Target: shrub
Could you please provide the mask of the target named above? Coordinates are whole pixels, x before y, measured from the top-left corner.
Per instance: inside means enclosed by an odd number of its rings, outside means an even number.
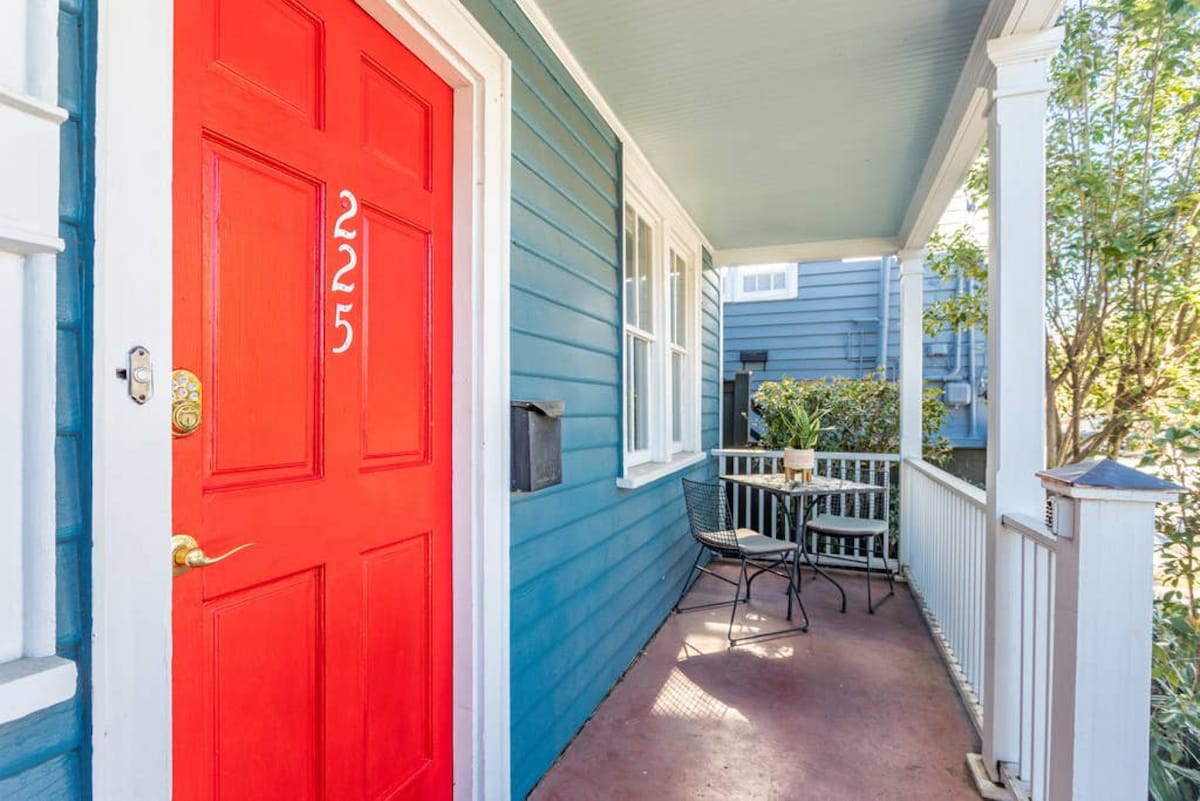
[[[1151,797],[1157,801],[1193,801],[1200,796],[1200,605],[1197,595],[1200,590],[1200,497],[1189,491],[1176,503],[1160,505],[1157,517],[1158,546],[1157,577],[1161,591],[1155,602],[1151,705],[1150,779]],[[1200,489],[1200,404],[1190,400],[1171,409],[1160,433],[1149,443],[1142,464],[1161,477],[1191,489]]]
[[[820,436],[817,448],[824,451],[871,453],[896,453],[899,448],[899,383],[886,380],[878,372],[861,379],[839,377],[828,380],[800,381],[786,377],[777,382],[763,382],[753,397],[754,411],[763,420],[765,430],[760,443],[768,449],[782,448],[786,443],[780,439],[778,421],[790,415],[796,406],[804,407],[810,415],[820,411],[822,423],[828,428]],[[924,457],[937,464],[944,462],[950,453],[949,442],[939,434],[948,412],[935,388],[925,392],[922,410]]]

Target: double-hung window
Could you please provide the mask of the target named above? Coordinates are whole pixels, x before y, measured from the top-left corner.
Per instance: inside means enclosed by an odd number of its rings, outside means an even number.
[[[699,264],[699,242],[689,245],[682,226],[674,226],[648,204],[630,197],[624,208],[623,283],[624,432],[624,471],[617,481],[621,487],[633,488],[700,459],[698,364],[695,342],[698,336],[699,282],[694,274]]]

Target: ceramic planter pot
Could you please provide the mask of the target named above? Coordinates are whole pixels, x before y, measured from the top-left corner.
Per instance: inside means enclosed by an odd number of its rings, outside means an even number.
[[[790,470],[805,470],[810,471],[815,468],[815,449],[802,449],[784,448],[784,467]]]

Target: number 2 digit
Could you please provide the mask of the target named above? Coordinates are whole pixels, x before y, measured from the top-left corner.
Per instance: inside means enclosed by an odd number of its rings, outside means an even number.
[[[358,209],[358,202],[354,194],[350,190],[344,189],[339,192],[339,197],[348,204],[348,208],[336,219],[333,235],[334,238],[345,239],[355,239],[357,235],[357,231],[350,231],[344,228],[344,224],[351,220],[357,215]]]
[[[338,292],[353,292],[355,289],[355,284],[351,283],[343,283],[342,278],[357,266],[357,255],[354,249],[348,244],[341,244],[338,248],[339,252],[345,253],[347,257],[347,263],[336,272],[332,280],[331,291]]]

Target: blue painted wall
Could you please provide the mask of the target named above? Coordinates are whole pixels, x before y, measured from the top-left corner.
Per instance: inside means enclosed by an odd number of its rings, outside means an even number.
[[[571,739],[667,615],[694,556],[677,474],[635,492],[616,489],[621,456],[620,151],[617,139],[512,0],[466,0],[466,4],[513,61],[512,348],[512,397],[564,399],[562,485],[512,500],[512,773],[514,797],[523,798]],[[706,447],[716,445],[718,425],[718,285],[710,260],[706,259],[703,318],[704,338],[703,427]],[[695,478],[713,474],[707,463],[685,474]]]
[[[798,266],[798,291],[796,299],[755,302],[731,302],[724,304],[725,326],[724,376],[729,379],[742,367],[738,354],[745,350],[768,350],[769,356],[765,371],[755,368],[754,385],[786,376],[807,380],[838,376],[860,377],[877,368],[880,352],[883,279],[882,261],[806,263]],[[940,388],[955,368],[955,348],[961,348],[961,379],[970,381],[970,338],[946,332],[925,340],[925,376],[928,386]],[[953,407],[942,431],[955,447],[982,448],[986,442],[986,411],[981,400],[972,407]],[[899,359],[899,284],[894,260],[889,260],[887,359],[888,377],[896,378]],[[928,273],[925,280],[925,302],[952,296],[956,286]],[[986,337],[975,335],[976,380],[986,363]]]
[[[0,726],[0,799],[7,801],[53,801],[88,798],[90,794],[90,669],[90,418],[92,199],[95,16],[93,4],[82,0],[61,0],[59,19],[59,104],[71,114],[61,131],[60,233],[67,248],[58,258],[57,339],[57,635],[58,653],[77,662],[80,678],[75,698],[43,712]]]

